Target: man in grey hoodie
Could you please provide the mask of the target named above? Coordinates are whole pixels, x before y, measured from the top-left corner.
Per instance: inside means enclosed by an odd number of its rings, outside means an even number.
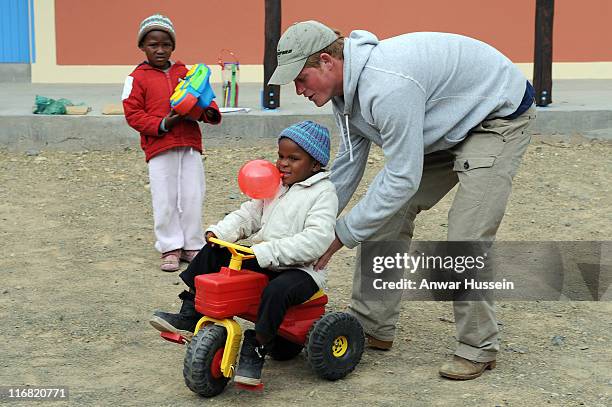
[[[411,240],[414,228],[414,219],[419,212],[431,208],[458,183],[459,187],[448,215],[448,241],[493,241],[504,214],[513,179],[531,137],[524,131],[535,116],[533,88],[511,61],[494,48],[480,41],[459,35],[442,33],[411,33],[383,40],[366,31],[354,31],[346,39],[318,21],[305,21],[289,27],[277,44],[278,66],[269,84],[286,84],[294,81],[297,93],[306,97],[320,107],[331,100],[343,141],[331,169],[339,200],[339,213],[345,208],[363,176],[371,143],[381,146],[385,157],[385,166],[377,175],[365,195],[349,212],[337,219],[336,238],[316,267],[324,267],[334,253],[343,246],[353,248],[365,241]],[[493,368],[499,348],[499,334],[492,300],[477,301],[457,301],[453,303],[459,344],[453,358],[439,369],[440,375],[454,379],[472,379]],[[361,250],[358,246],[350,311],[362,322],[371,347],[388,350],[392,345],[400,308],[400,296],[389,302],[366,301],[361,292]]]

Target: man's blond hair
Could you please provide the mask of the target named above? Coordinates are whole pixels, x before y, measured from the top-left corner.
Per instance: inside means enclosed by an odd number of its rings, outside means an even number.
[[[321,53],[326,53],[337,59],[343,60],[343,56],[344,42],[345,37],[341,35],[341,31],[334,29],[334,31],[338,37],[335,41],[325,48],[309,56],[304,66],[306,68],[315,67],[319,67],[320,57]]]

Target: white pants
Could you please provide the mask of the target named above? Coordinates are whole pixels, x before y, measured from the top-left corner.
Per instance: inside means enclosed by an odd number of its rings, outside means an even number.
[[[158,155],[149,160],[149,174],[154,220],[154,228],[156,239],[155,248],[162,253],[177,249],[198,250],[202,248],[204,244],[202,225],[202,204],[205,193],[205,183],[204,168],[200,152],[191,148],[182,147],[169,150]]]

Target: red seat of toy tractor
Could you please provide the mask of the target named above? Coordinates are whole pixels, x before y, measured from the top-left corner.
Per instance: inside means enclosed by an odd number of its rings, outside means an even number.
[[[204,315],[218,319],[229,318],[236,316],[250,321],[255,322],[262,293],[268,283],[268,278],[263,274],[247,270],[234,270],[227,267],[222,267],[220,272],[200,275],[195,278],[196,296],[195,305],[198,312]],[[303,344],[307,334],[314,321],[318,320],[325,312],[325,307],[329,298],[320,290],[307,301],[299,305],[294,306],[289,309],[279,330],[280,335],[293,342]]]
[[[328,298],[321,289],[307,301],[301,304],[289,308],[285,317],[279,329],[279,335],[295,343],[304,344],[308,333],[313,323],[319,319],[325,312],[325,307],[328,301]],[[256,316],[252,319],[255,320]]]

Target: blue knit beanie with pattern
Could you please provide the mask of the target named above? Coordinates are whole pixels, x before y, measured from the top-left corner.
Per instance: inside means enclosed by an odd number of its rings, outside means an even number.
[[[279,136],[279,140],[284,137],[291,139],[309,154],[324,167],[328,164],[330,157],[330,136],[327,128],[311,121],[304,121],[290,126],[283,130]]]

